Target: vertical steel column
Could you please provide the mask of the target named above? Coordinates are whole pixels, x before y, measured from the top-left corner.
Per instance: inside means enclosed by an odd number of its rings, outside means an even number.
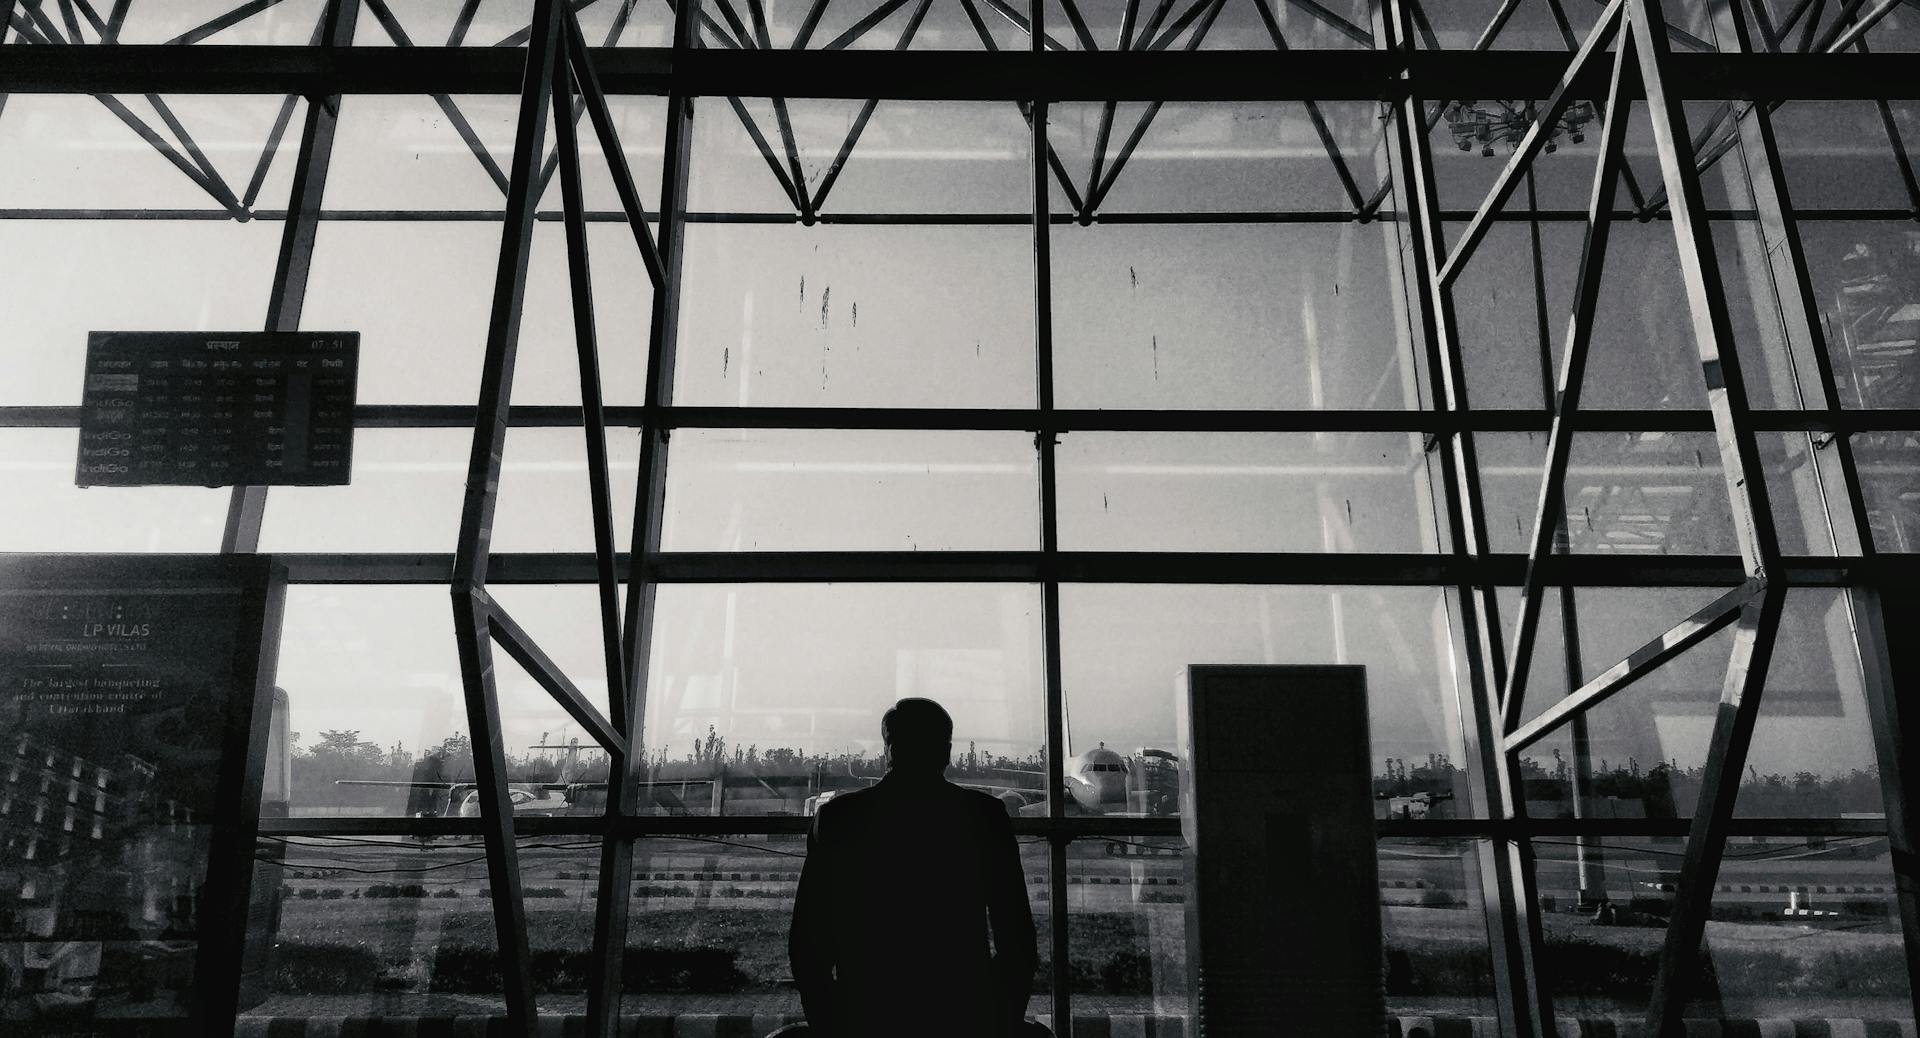
[[[1907,973],[1916,1014],[1920,1016],[1920,884],[1920,866],[1915,857],[1920,842],[1912,806],[1920,796],[1920,778],[1914,769],[1903,766],[1908,740],[1920,718],[1897,694],[1903,679],[1911,687],[1920,671],[1920,655],[1910,634],[1920,617],[1920,596],[1907,589],[1884,589],[1869,586],[1850,589],[1849,604],[1863,665],[1866,704],[1880,766],[1889,846],[1904,937]],[[1889,631],[1902,632],[1902,638],[1889,638]]]
[[[265,324],[268,331],[298,331],[326,184],[341,95],[309,96]],[[232,489],[221,545],[222,553],[252,553],[257,551],[268,488],[264,486],[237,486]],[[329,0],[322,16],[321,46],[329,48],[350,46],[360,6],[357,0]]]
[[[1389,142],[1394,190],[1400,195],[1411,266],[1408,277],[1420,297],[1417,310],[1434,408],[1444,414],[1466,409],[1465,380],[1451,295],[1438,278],[1445,259],[1423,100],[1409,91],[1395,99]],[[1516,1038],[1552,1035],[1554,1023],[1550,1001],[1534,962],[1542,940],[1534,895],[1530,846],[1524,840],[1476,842],[1482,890],[1493,899],[1486,907],[1498,1011],[1503,1034]],[[1520,807],[1493,697],[1504,681],[1494,588],[1458,586],[1469,675],[1469,709],[1462,726],[1473,810],[1494,821],[1516,818]],[[1444,502],[1457,556],[1483,556],[1486,537],[1474,444],[1469,433],[1456,430],[1436,435],[1446,493]],[[1396,53],[1410,51],[1411,15],[1404,0],[1383,0],[1374,7],[1376,44]]]
[[[1571,455],[1574,416],[1579,409],[1612,221],[1612,208],[1619,172],[1625,166],[1624,141],[1629,120],[1623,114],[1630,109],[1625,93],[1633,50],[1632,38],[1624,34],[1619,38],[1606,106],[1617,115],[1604,123],[1592,181],[1573,310],[1568,321],[1562,365],[1555,389],[1546,460],[1535,505],[1527,566],[1507,674],[1500,702],[1502,732],[1511,732],[1520,722],[1544,591],[1543,567],[1566,532],[1564,479]]]
[[[1830,346],[1820,314],[1768,106],[1756,105],[1738,125],[1749,184],[1792,365],[1798,406],[1805,407],[1810,394],[1825,411],[1840,411]],[[1906,765],[1903,715],[1883,609],[1887,604],[1877,587],[1853,587],[1844,600],[1863,672],[1866,705],[1875,743],[1912,999],[1920,1016],[1920,862],[1915,861],[1920,842],[1908,803],[1915,777]],[[1876,552],[1856,462],[1848,432],[1840,430],[1830,440],[1863,557],[1871,558]],[[1756,51],[1738,6],[1729,0],[1715,0],[1713,26],[1720,50]],[[1794,341],[1802,343],[1814,362],[1815,393],[1806,393],[1804,371],[1792,359]],[[1809,438],[1809,455],[1824,503],[1828,499],[1818,457],[1820,447]],[[1827,527],[1838,548],[1831,511],[1827,509]]]
[[[1664,14],[1652,0],[1629,0],[1628,14],[1671,215],[1679,257],[1742,560],[1750,579],[1760,584],[1759,593],[1742,608],[1710,743],[1662,958],[1647,1011],[1645,1029],[1650,1038],[1679,1035],[1688,982],[1709,913],[1739,783],[1755,723],[1784,598],[1784,586],[1769,581],[1776,571],[1779,551],[1755,437],[1748,422],[1748,404],[1697,173],[1697,159],[1679,99],[1668,93],[1662,73],[1671,54]]]
[[[648,562],[660,552],[670,431],[664,426],[664,409],[670,402],[674,378],[686,225],[684,221],[695,101],[676,86],[666,99],[666,122],[657,251],[660,272],[653,285],[643,404],[644,412],[622,634],[627,752],[609,765],[606,812],[610,823],[634,814],[641,768],[645,755],[645,715],[651,644],[656,616],[657,586],[647,571]],[[610,1038],[618,1031],[622,965],[630,925],[634,840],[617,836],[611,829],[603,839],[593,942],[596,969],[590,983],[587,1025],[592,1038]],[[676,60],[694,49],[701,0],[683,0],[677,5],[672,46]],[[570,42],[578,49],[581,40],[576,26],[569,22]],[[630,206],[629,220],[640,220],[642,215]],[[611,155],[615,148],[603,135],[603,146]]]
[[[537,197],[537,162],[544,145],[548,107],[559,45],[559,9],[554,0],[536,0],[517,123],[511,175],[458,542],[451,581],[454,624],[473,751],[509,1033],[534,1038],[537,1026],[511,801],[506,781],[506,761],[493,670],[490,622],[492,602],[485,590],[492,524],[507,433],[510,399]]]
[[[1049,822],[1049,911],[1052,978],[1053,1031],[1061,1038],[1070,1038],[1073,1032],[1068,914],[1068,841],[1060,825],[1065,816],[1064,778],[1067,767],[1059,583],[1049,578],[1043,584],[1043,647],[1045,662],[1046,750],[1046,805]],[[1048,98],[1035,96],[1030,107],[1036,375],[1036,405],[1042,419],[1036,438],[1040,502],[1041,548],[1044,557],[1058,552],[1056,432],[1053,420],[1054,384],[1051,294]],[[1030,0],[1030,49],[1037,56],[1045,51],[1044,0]]]
[[[577,132],[574,123],[575,63],[587,61],[572,11],[563,12],[564,34],[553,67],[551,85],[557,159],[563,197],[564,219],[588,465],[604,663],[606,669],[610,723],[622,741],[610,750],[609,775],[623,774],[632,752],[619,606],[604,416],[592,295],[590,256],[587,242]],[[618,928],[600,926],[607,906],[625,901],[629,894],[631,853],[615,854],[612,848],[630,843],[603,832],[588,994],[587,1020],[590,1033],[610,1038],[616,1025],[625,946],[624,915]],[[621,809],[625,784],[608,782],[607,811],[614,814]],[[579,88],[584,95],[590,89],[583,81]]]

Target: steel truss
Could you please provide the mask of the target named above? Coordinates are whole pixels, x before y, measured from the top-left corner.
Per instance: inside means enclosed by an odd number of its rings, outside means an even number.
[[[636,776],[633,746],[644,710],[646,643],[653,598],[652,583],[630,562],[625,616],[621,607],[602,399],[575,115],[584,111],[599,139],[652,288],[654,307],[647,368],[649,401],[661,401],[670,383],[681,234],[674,216],[684,205],[691,99],[669,99],[668,168],[661,206],[661,246],[646,220],[575,12],[551,0],[538,0],[532,19],[484,367],[451,590],[456,633],[479,788],[508,1028],[531,1038],[538,1030],[511,804],[491,652],[497,641],[611,757],[605,812],[610,820],[630,816]],[[534,214],[545,174],[540,168],[550,106],[562,192],[595,546],[594,559],[609,710],[605,716],[488,593],[489,544],[506,436]],[[598,1036],[615,1034],[625,949],[633,848],[631,839],[603,836],[588,1008],[589,1029]],[[644,480],[636,510],[636,561],[659,546],[659,478],[664,476],[665,432],[657,429],[647,438],[640,465],[657,478]],[[675,47],[690,49],[692,18],[681,18]]]
[[[1696,138],[1690,137],[1679,95],[1670,88],[1673,37],[1657,0],[1612,0],[1580,46],[1538,116],[1450,251],[1442,243],[1425,107],[1417,90],[1397,103],[1391,147],[1396,153],[1392,182],[1404,189],[1410,263],[1436,406],[1446,413],[1467,408],[1451,289],[1498,212],[1523,182],[1556,120],[1613,48],[1604,111],[1618,116],[1637,95],[1646,101],[1661,169],[1663,191],[1634,209],[1666,208],[1675,238],[1745,581],[1527,721],[1525,696],[1552,555],[1568,550],[1564,488],[1579,411],[1616,188],[1625,172],[1626,119],[1607,117],[1590,195],[1581,262],[1552,402],[1547,459],[1536,504],[1518,616],[1505,654],[1493,585],[1461,585],[1459,602],[1469,653],[1471,703],[1465,723],[1477,808],[1525,831],[1524,794],[1517,777],[1520,751],[1567,725],[1582,744],[1584,713],[1722,629],[1733,628],[1732,646],[1699,794],[1688,828],[1683,867],[1644,1029],[1649,1036],[1679,1036],[1694,962],[1703,936],[1788,585],[1766,492],[1765,479],[1700,187],[1703,169],[1743,142],[1756,169],[1756,211],[1769,245],[1785,254],[1773,269],[1794,335],[1811,350],[1820,407],[1837,400],[1768,118],[1773,105],[1761,99],[1734,116],[1719,145],[1709,143],[1732,110],[1727,105]],[[1551,999],[1535,959],[1542,947],[1529,835],[1489,842],[1481,856],[1483,884],[1496,894],[1487,907],[1504,1033],[1528,1037],[1556,1033]],[[1478,556],[1486,539],[1472,436],[1445,435],[1446,510],[1460,550]],[[1386,48],[1409,48],[1418,13],[1407,0],[1388,0],[1377,21],[1377,34]],[[1872,549],[1851,449],[1840,436],[1835,456],[1869,555]],[[1881,754],[1890,818],[1906,826],[1898,740]],[[1735,53],[1749,51],[1745,12],[1730,0],[1715,0],[1713,16]],[[1841,22],[1822,40],[1823,48],[1852,46],[1872,25]],[[1901,907],[1911,947],[1917,914],[1903,863]],[[1864,637],[1858,648],[1867,659],[1885,655],[1884,643]],[[1890,679],[1877,682],[1882,712],[1892,713]],[[1809,20],[1801,50],[1812,46],[1814,19]],[[1912,834],[1893,837],[1904,851]],[[1771,50],[1777,35],[1762,30]]]

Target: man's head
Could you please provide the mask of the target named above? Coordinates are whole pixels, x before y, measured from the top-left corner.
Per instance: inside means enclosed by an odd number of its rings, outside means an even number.
[[[938,703],[926,698],[906,698],[900,700],[883,716],[882,725],[890,770],[939,774],[949,764],[953,725],[950,716]]]

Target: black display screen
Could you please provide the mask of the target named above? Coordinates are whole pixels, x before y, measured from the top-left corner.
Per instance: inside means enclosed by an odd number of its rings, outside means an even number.
[[[349,332],[94,332],[89,334],[76,479],[77,486],[345,485],[350,478],[359,335]]]

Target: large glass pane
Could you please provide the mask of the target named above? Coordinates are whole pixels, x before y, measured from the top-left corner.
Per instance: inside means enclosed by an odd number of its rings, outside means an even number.
[[[1431,791],[1450,790],[1460,745],[1445,613],[1438,588],[1399,588],[1124,585],[1065,585],[1061,590],[1062,662],[1070,749],[1083,755],[1103,746],[1130,758],[1127,813],[1173,814],[1178,808],[1153,776],[1156,762],[1180,751],[1179,691],[1189,666],[1199,664],[1359,664],[1366,667],[1372,743],[1382,778],[1416,761],[1436,769]]]
[[[5,479],[6,492],[0,495],[0,525],[7,551],[75,552],[211,552],[219,549],[231,493],[224,489],[170,486],[142,487],[76,487],[80,431],[73,428],[0,428],[0,477]]]
[[[1720,872],[1702,949],[1687,977],[1687,1018],[1840,1021],[1905,1021],[1912,1016],[1898,926],[1890,907],[1893,885],[1884,837],[1734,837]],[[1581,862],[1570,840],[1534,841],[1541,863],[1543,903],[1553,897],[1553,908],[1541,913],[1547,940],[1540,967],[1561,1015],[1637,1022],[1644,1017],[1673,901],[1682,842],[1678,837],[1590,840]],[[1576,898],[1578,881],[1585,883],[1595,900],[1582,906]]]
[[[1022,407],[1034,401],[1031,232],[1025,226],[779,226],[694,223],[687,228],[681,331],[674,400],[679,404],[904,407]]]
[[[0,204],[9,208],[91,210],[173,209],[232,215],[231,210],[283,209],[288,195],[295,149],[269,146],[285,98],[268,95],[124,95],[22,94],[11,96],[0,125],[0,150],[10,157],[0,176]],[[295,103],[287,135],[296,138],[303,123],[304,105]],[[215,177],[196,167],[190,175],[180,167],[196,165],[185,156],[194,151],[205,157]]]
[[[471,738],[447,590],[437,585],[296,585],[289,587],[277,680],[289,696],[294,816],[476,816]],[[493,651],[499,714],[516,812],[534,816],[600,814],[606,756],[540,685],[496,645]],[[493,597],[600,710],[606,711],[606,679],[595,588],[590,585],[513,585],[491,588]]]
[[[366,222],[329,220],[319,228],[302,324],[312,329],[353,329],[361,333],[359,399],[360,404],[474,404],[481,381],[501,232],[498,222]],[[515,404],[579,404],[580,380],[563,228],[542,222],[535,227],[512,390]],[[629,230],[623,225],[595,223],[588,231],[603,401],[611,404],[637,403],[642,396],[651,307],[650,285]]]
[[[1037,466],[1031,435],[1019,432],[727,430],[687,429],[673,436],[662,547],[671,551],[1036,549],[1039,541]]]
[[[87,333],[98,330],[246,330],[263,328],[281,229],[278,223],[87,220],[0,220],[0,281],[7,286],[0,324],[6,335],[6,377],[0,380],[0,405],[77,405],[81,400]]]
[[[1437,543],[1419,434],[1370,433],[1233,434],[1225,433],[1077,433],[1062,437],[1059,453],[1059,518],[1061,547],[1072,550],[1411,552],[1436,550]]]
[[[803,814],[810,796],[867,785],[883,773],[880,717],[899,697],[926,696],[943,704],[953,717],[956,759],[1038,772],[1043,729],[1038,588],[1024,585],[855,584],[819,585],[666,585],[658,591],[643,740],[654,809],[659,813]],[[1011,791],[1040,786],[1001,776],[997,783]]]
[[[1574,553],[1657,554],[1737,554],[1729,499],[1712,433],[1637,433],[1581,432],[1573,434],[1570,459],[1562,489],[1569,545]],[[1544,433],[1490,434],[1476,434],[1489,538],[1496,550],[1525,553],[1530,547],[1548,436]]]
[[[666,837],[639,841],[635,846],[628,944],[623,976],[624,1014],[662,1016],[709,1012],[722,1005],[726,1013],[755,1017],[760,1034],[802,1017],[798,995],[792,986],[787,941],[795,890],[807,850],[803,836],[739,836],[722,838]]]
[[[1056,399],[1061,407],[1142,408],[1415,408],[1419,405],[1390,254],[1398,248],[1391,225],[1339,225],[1117,225],[1056,229],[1052,238]]]
[[[1020,223],[1031,204],[1030,132],[1014,104],[887,100],[872,104],[853,100],[786,99],[783,106],[807,198],[823,214],[1006,214],[1008,223]],[[781,112],[769,99],[741,98],[737,110],[730,99],[712,98],[699,101],[690,169],[689,206],[693,212],[762,212],[792,214],[799,210],[768,166],[769,154],[791,185],[792,165],[786,151]]]
[[[1076,1020],[1107,1022],[1130,1017],[1160,1018],[1153,1022],[1185,1018],[1190,1008],[1184,840],[1174,838],[1116,838],[1077,840],[1067,846],[1069,970],[1067,975]],[[1044,865],[1029,880],[1046,876]]]
[[[1353,203],[1304,104],[1298,103],[1126,103],[1113,105],[1074,103],[1048,109],[1049,138],[1082,201],[1097,190],[1089,185],[1096,145],[1102,144],[1098,211],[1103,214],[1306,211],[1351,211]],[[1362,198],[1370,196],[1378,179],[1369,158],[1379,128],[1373,104],[1325,101],[1315,105]],[[1070,211],[1070,203],[1055,182],[1055,211]],[[1118,160],[1135,133],[1141,133],[1122,165]]]
[[[1655,670],[1525,751],[1520,762],[1531,817],[1655,818],[1691,816],[1696,805],[1734,639],[1725,630]],[[1874,750],[1848,612],[1842,594],[1828,589],[1798,589],[1788,594],[1734,811],[1747,817],[1835,817],[1880,811]],[[1582,589],[1575,596],[1583,681],[1593,679],[1715,595],[1712,590]],[[1553,686],[1536,686],[1526,702],[1528,716],[1552,706]]]
[[[504,1009],[487,867],[477,837],[265,836],[259,857],[273,864],[255,879],[273,884],[262,893],[273,907],[255,1000],[247,1010],[251,1016],[288,1017],[499,1015]],[[535,989],[545,1010],[579,1012],[585,988],[598,870],[598,841],[522,837],[518,851]]]
[[[1892,146],[1878,107],[1869,101],[1794,101],[1775,110],[1772,117],[1783,169],[1794,206],[1800,209],[1888,209],[1903,212],[1912,205],[1894,161]]]
[[[265,45],[302,46],[311,43],[325,4],[323,0],[285,0],[281,3],[236,5],[227,0],[171,0],[166,3],[133,3],[125,6],[126,16],[115,42],[130,44],[199,43],[214,45]],[[80,37],[80,42],[99,42],[97,29],[89,18]]]
[[[373,429],[358,430],[352,485],[332,487],[278,487],[269,493],[261,537],[263,550],[366,552],[420,551],[449,552],[456,548],[473,432],[465,429]],[[589,551],[594,548],[584,432],[576,428],[514,428],[507,436],[492,534],[493,551]],[[616,542],[623,546],[630,537],[639,444],[637,430],[618,428],[608,431],[609,468]]]
[[[1920,256],[1920,230],[1909,223],[1855,221],[1807,222],[1800,225],[1813,293],[1821,309],[1841,405],[1870,408],[1912,407],[1920,403]]]
[[[1479,868],[1482,841],[1419,837],[1383,839],[1378,842],[1382,927],[1385,949],[1385,984],[1389,1015],[1495,1016],[1493,972]]]
[[[1875,551],[1908,553],[1920,550],[1920,436],[1910,432],[1875,432],[1854,434],[1852,439]]]

